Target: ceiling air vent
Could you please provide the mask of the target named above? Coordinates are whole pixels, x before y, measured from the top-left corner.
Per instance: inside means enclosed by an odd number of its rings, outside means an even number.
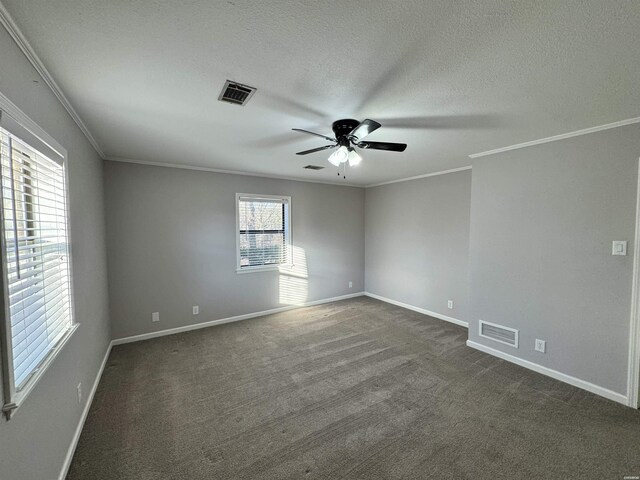
[[[518,348],[518,330],[484,321],[479,320],[479,336],[489,339]]]
[[[326,167],[322,166],[314,165],[308,165],[303,167],[304,169],[315,170],[320,170]]]
[[[218,99],[218,100],[242,106],[245,105],[255,92],[256,88],[244,85],[227,80]]]

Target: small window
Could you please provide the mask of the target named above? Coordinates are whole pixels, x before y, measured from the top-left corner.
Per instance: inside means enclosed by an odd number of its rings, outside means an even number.
[[[289,265],[291,261],[290,197],[283,197],[262,195],[236,194],[237,241],[237,271],[242,272],[260,270],[275,269],[283,265]]]
[[[2,363],[6,389],[3,410],[7,417],[17,408],[46,368],[74,327],[67,213],[65,154],[53,149],[37,135],[3,111],[0,114],[0,160],[2,205],[0,209],[2,237],[2,280],[4,307],[4,322],[2,326]]]

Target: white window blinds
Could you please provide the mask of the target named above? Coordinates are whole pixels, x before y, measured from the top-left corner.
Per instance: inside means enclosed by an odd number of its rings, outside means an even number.
[[[36,150],[32,144],[35,137],[19,137],[12,132],[22,132],[17,126],[11,133],[4,126],[0,128],[1,146],[2,233],[3,241],[5,309],[10,317],[5,342],[11,350],[9,359],[12,372],[13,388],[17,393],[25,386],[49,354],[72,327],[71,276],[69,257],[64,159],[55,156],[55,151],[43,147]],[[6,124],[8,118],[3,115],[1,123]]]
[[[290,201],[289,197],[267,197],[239,194],[237,198],[238,240],[238,269],[247,269],[288,264],[290,256]]]

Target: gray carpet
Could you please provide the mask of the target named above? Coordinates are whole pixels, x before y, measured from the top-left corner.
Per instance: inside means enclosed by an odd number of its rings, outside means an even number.
[[[466,347],[466,329],[365,297],[114,347],[92,406],[67,478],[72,480],[167,479],[197,480],[226,479],[622,479],[626,475],[640,475],[640,412],[622,406]]]

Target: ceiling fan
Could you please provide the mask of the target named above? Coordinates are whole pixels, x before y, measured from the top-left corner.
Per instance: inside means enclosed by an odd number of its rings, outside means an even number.
[[[338,167],[348,162],[350,166],[356,166],[361,162],[362,158],[356,151],[354,147],[365,149],[372,149],[399,152],[403,152],[408,145],[399,143],[379,142],[365,142],[361,140],[382,126],[381,124],[368,118],[361,122],[353,119],[343,119],[333,122],[332,129],[335,135],[335,139],[330,137],[305,130],[293,128],[292,130],[316,136],[323,138],[333,143],[325,146],[299,152],[296,155],[304,155],[328,149],[339,148],[328,157],[329,162]]]

